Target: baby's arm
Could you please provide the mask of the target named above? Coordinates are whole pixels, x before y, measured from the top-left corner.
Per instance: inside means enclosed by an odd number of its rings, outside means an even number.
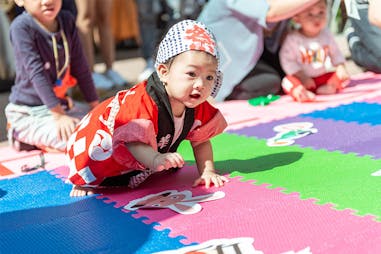
[[[212,147],[209,139],[206,141],[201,143],[199,142],[191,142],[199,173],[200,173],[200,177],[196,179],[193,185],[194,186],[205,183],[206,188],[209,188],[212,182],[216,187],[220,187],[224,185],[224,182],[228,182],[227,178],[216,173],[214,168]]]
[[[154,150],[150,145],[139,142],[133,142],[125,144],[131,153],[135,158],[138,161],[147,167],[155,171],[159,171],[166,170],[172,168],[180,168],[184,166],[184,161],[181,155],[177,153],[166,153],[162,154]]]

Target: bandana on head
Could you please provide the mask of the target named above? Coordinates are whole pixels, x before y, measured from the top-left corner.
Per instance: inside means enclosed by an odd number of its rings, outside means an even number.
[[[215,82],[211,92],[211,96],[215,97],[217,94],[222,82],[222,74],[219,68],[219,55],[216,41],[212,33],[207,29],[205,25],[200,22],[192,20],[184,20],[177,23],[171,27],[160,44],[157,54],[155,65],[156,69],[159,64],[166,63],[171,58],[181,53],[191,50],[197,50],[206,52],[216,57],[218,64]]]

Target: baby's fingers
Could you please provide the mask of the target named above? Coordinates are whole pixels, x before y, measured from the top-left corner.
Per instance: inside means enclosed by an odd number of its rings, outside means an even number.
[[[203,179],[201,178],[197,178],[194,182],[192,186],[193,187],[195,187],[203,183]]]
[[[166,156],[166,161],[169,163],[168,168],[173,168],[171,167],[178,168],[176,167],[180,168],[184,166],[184,161],[181,155],[177,153],[170,153],[172,154],[168,154],[167,158]]]
[[[212,181],[215,187],[222,187],[226,181],[227,183],[228,181],[228,179],[226,177],[222,176],[214,176],[216,177],[212,177]]]

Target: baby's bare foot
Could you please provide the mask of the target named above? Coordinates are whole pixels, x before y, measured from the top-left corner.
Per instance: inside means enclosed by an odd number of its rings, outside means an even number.
[[[70,196],[73,197],[80,197],[95,194],[94,189],[92,188],[86,187],[82,187],[74,185],[70,193]]]
[[[308,90],[301,85],[294,89],[293,94],[294,95],[292,95],[296,101],[301,102],[310,102],[315,100],[315,94]]]

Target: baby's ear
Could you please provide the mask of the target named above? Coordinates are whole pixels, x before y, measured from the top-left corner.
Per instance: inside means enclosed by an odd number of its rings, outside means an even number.
[[[156,69],[158,75],[160,79],[160,81],[164,83],[167,82],[167,76],[169,72],[168,66],[164,64],[159,64]]]
[[[23,7],[24,5],[24,0],[14,0],[15,4],[20,7]]]

